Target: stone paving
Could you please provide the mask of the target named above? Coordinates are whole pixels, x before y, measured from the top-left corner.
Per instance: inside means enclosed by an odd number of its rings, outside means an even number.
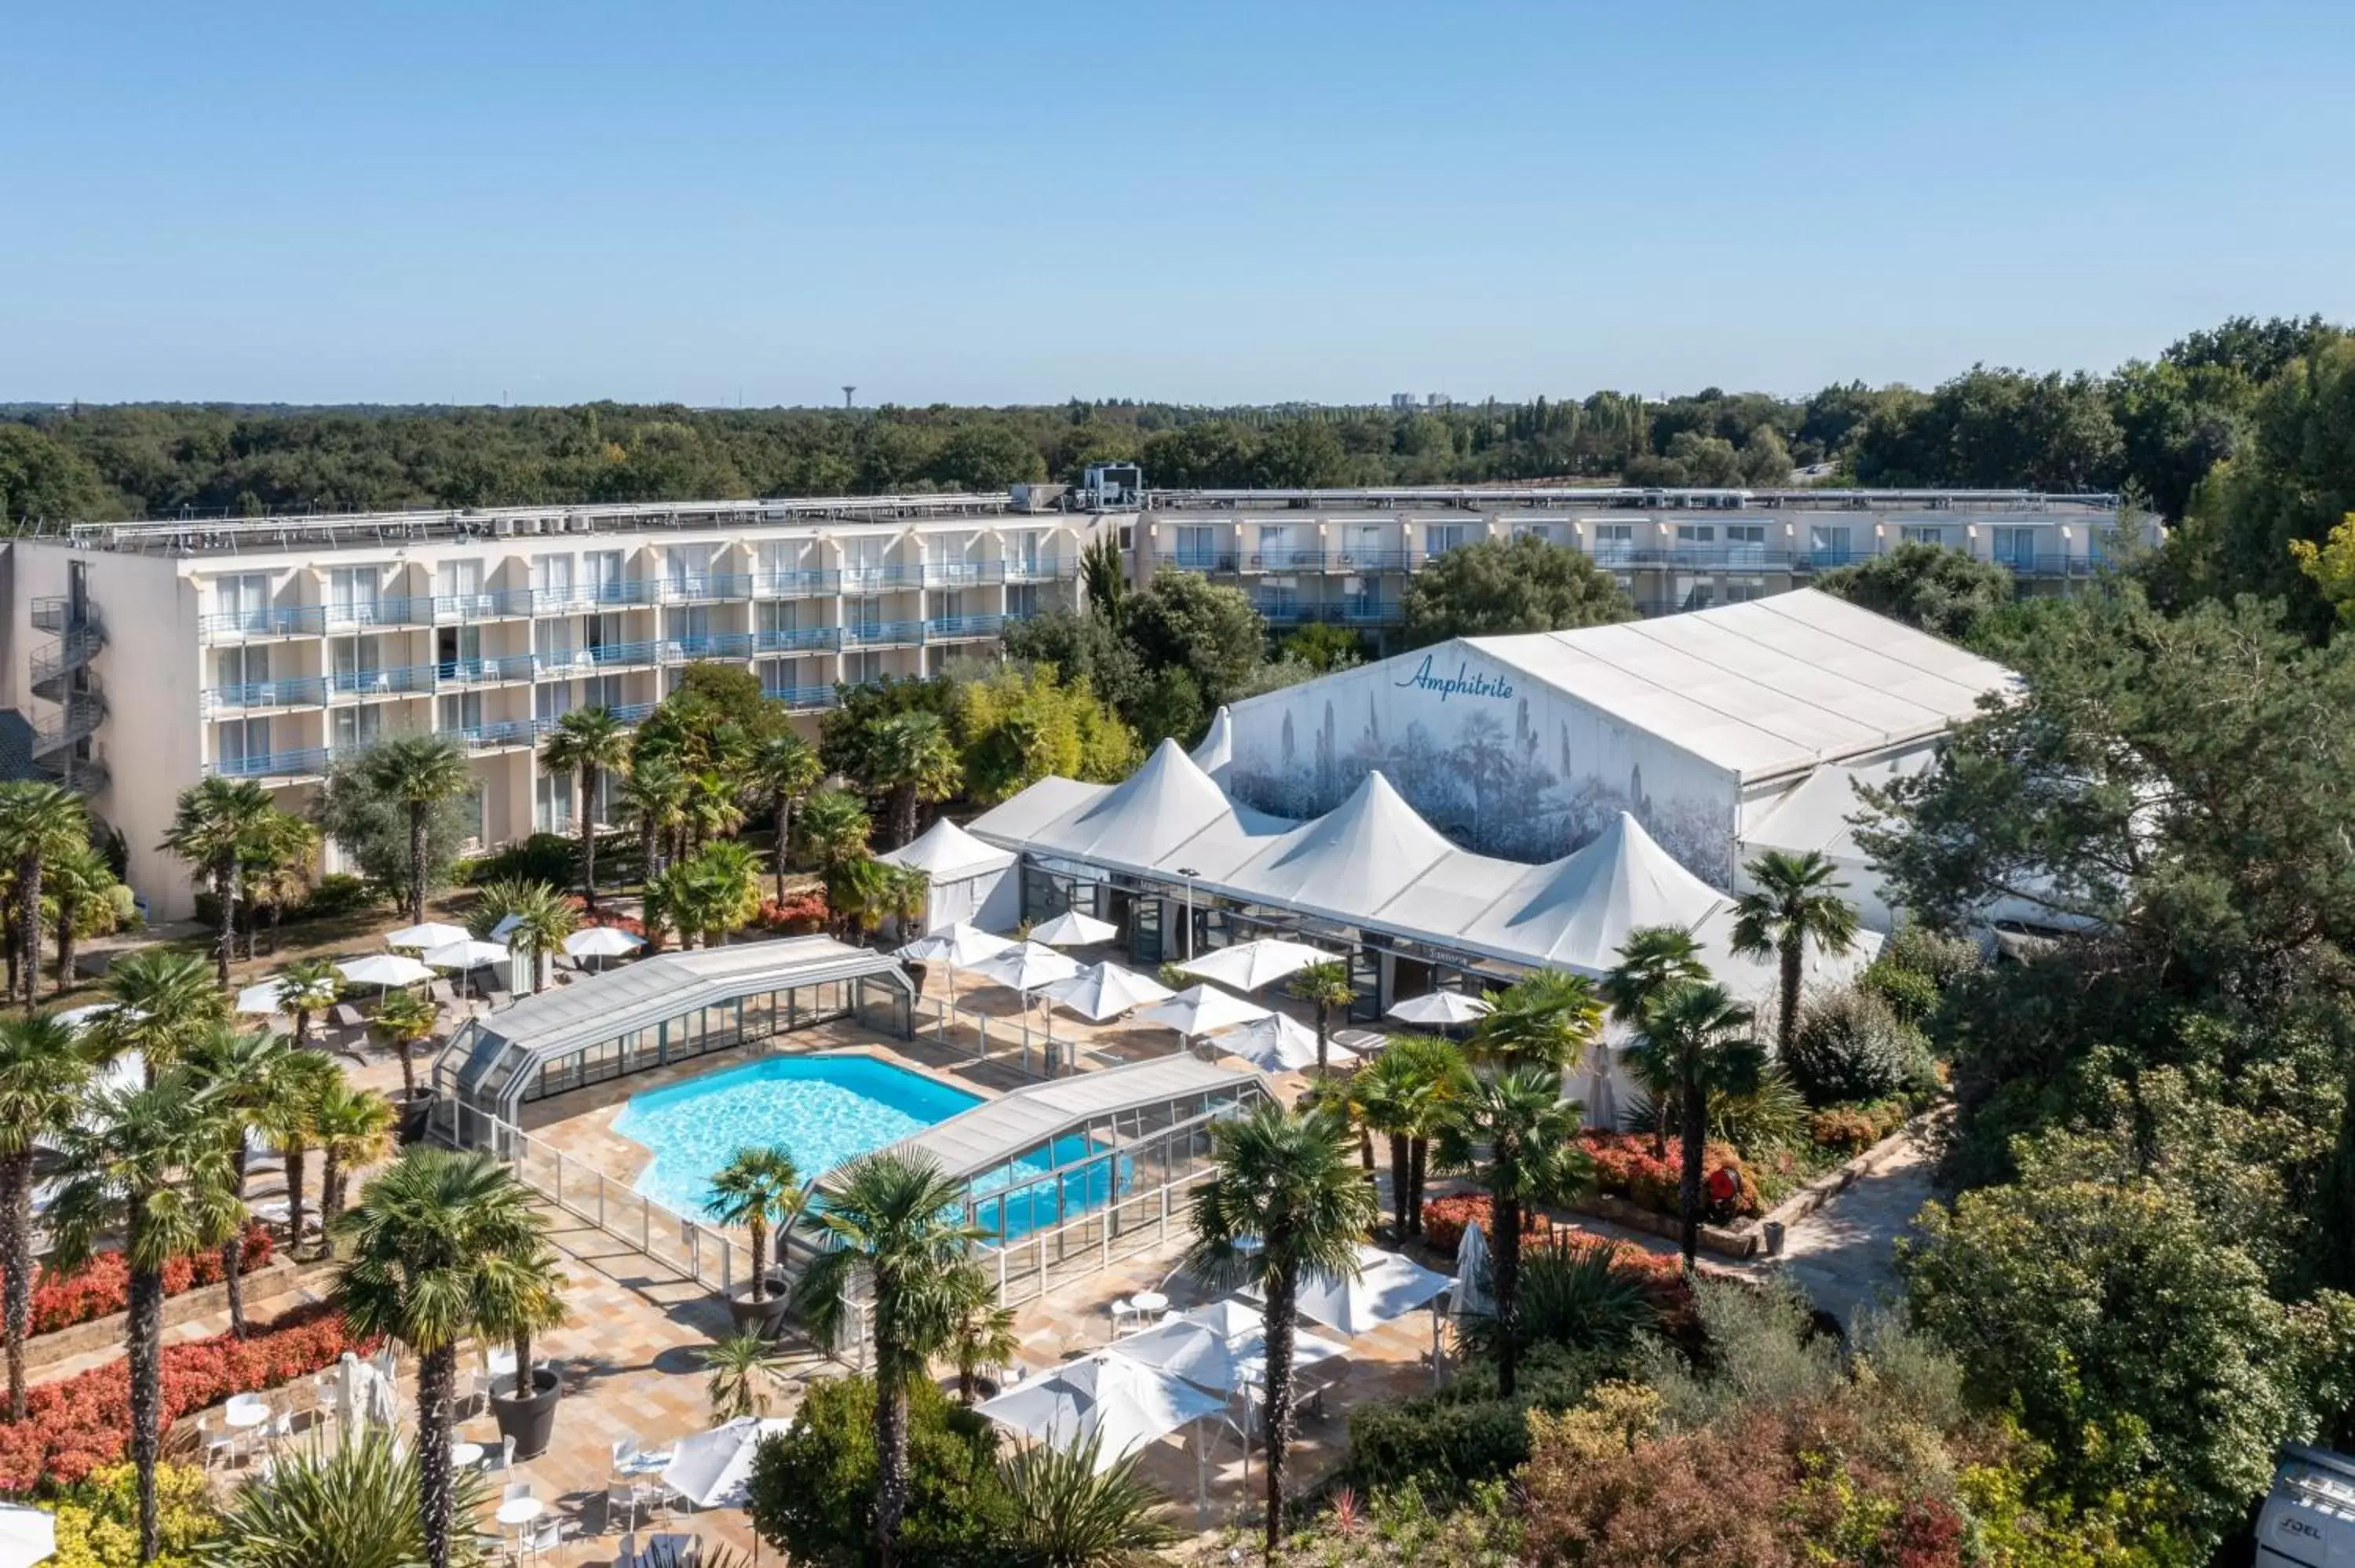
[[[1937,1195],[1933,1181],[1934,1159],[1917,1136],[1909,1138],[1904,1150],[1849,1187],[1789,1231],[1781,1259],[1732,1266],[1761,1277],[1778,1271],[1799,1285],[1820,1309],[1848,1323],[1860,1308],[1894,1302],[1897,1287],[1895,1251],[1897,1241],[1910,1232],[1920,1211]]]

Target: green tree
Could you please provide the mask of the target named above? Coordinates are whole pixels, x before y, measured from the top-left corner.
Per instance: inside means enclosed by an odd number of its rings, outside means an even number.
[[[1265,642],[1265,622],[1241,588],[1210,583],[1198,574],[1164,570],[1128,599],[1120,627],[1146,671],[1182,670],[1191,677],[1201,703],[1209,709],[1227,702],[1248,681],[1263,658]],[[1146,727],[1134,713],[1130,719],[1142,732]]]
[[[1632,929],[1618,950],[1618,961],[1597,987],[1612,1021],[1638,1033],[1648,1009],[1660,997],[1690,983],[1706,983],[1710,978],[1696,940],[1684,927],[1666,925]],[[1672,1093],[1653,1093],[1655,1156],[1665,1158],[1669,1121],[1676,1107]]]
[[[1136,648],[1118,629],[1114,620],[1092,611],[1077,612],[1058,606],[1006,625],[1001,638],[1007,659],[1014,664],[1052,667],[1062,680],[1073,685],[1083,683],[1108,703],[1126,723],[1137,723],[1135,708],[1148,680]]]
[[[1817,576],[1816,588],[1872,611],[1955,641],[1968,641],[1979,626],[2013,601],[2016,589],[2011,571],[1996,562],[1979,560],[1959,550],[1925,543],[1903,543],[1889,553],[1832,568]]]
[[[217,907],[216,981],[226,991],[234,950],[237,906],[244,861],[258,849],[263,823],[272,810],[267,792],[254,782],[215,776],[180,791],[172,829],[162,844],[210,879]]]
[[[1005,800],[1042,778],[1053,776],[1109,782],[1125,778],[1143,758],[1133,731],[1083,679],[1065,684],[1053,665],[1004,663],[956,685],[953,724],[963,752],[965,795],[979,803]]]
[[[231,1334],[243,1339],[247,1330],[242,1283],[249,1132],[266,1132],[281,1112],[280,1100],[297,1090],[298,1074],[290,1071],[291,1047],[264,1030],[240,1031],[228,1024],[216,1024],[193,1041],[184,1059],[197,1089],[211,1098],[219,1114],[238,1211],[237,1221],[218,1244]]]
[[[952,1324],[943,1351],[957,1371],[959,1402],[969,1406],[974,1403],[976,1383],[984,1368],[1012,1362],[1021,1352],[1022,1342],[1017,1331],[1014,1309],[999,1305],[997,1285],[982,1267],[971,1267],[959,1271],[953,1278]]]
[[[78,450],[48,433],[13,421],[0,421],[0,519],[85,520],[111,514],[100,473]]]
[[[462,748],[447,736],[410,735],[389,737],[336,760],[312,810],[319,828],[341,845],[365,875],[389,893],[412,923],[421,922],[424,899],[433,888],[445,884],[461,848],[476,832],[471,800],[475,787]]]
[[[749,768],[751,784],[771,802],[774,837],[773,858],[775,898],[783,901],[794,810],[822,781],[825,768],[815,750],[799,736],[786,729],[764,738],[753,751]]]
[[[1355,1138],[1345,1118],[1330,1106],[1299,1113],[1263,1099],[1245,1114],[1216,1123],[1211,1130],[1213,1174],[1188,1197],[1188,1215],[1193,1240],[1187,1252],[1187,1266],[1217,1288],[1255,1283],[1264,1300],[1265,1341],[1266,1550],[1273,1559],[1284,1539],[1285,1474],[1295,1420],[1292,1370],[1299,1288],[1305,1275],[1355,1278],[1359,1268],[1357,1247],[1380,1216],[1376,1195],[1356,1167]]]
[[[1493,1225],[1490,1240],[1498,1357],[1497,1395],[1513,1398],[1523,1340],[1519,1317],[1520,1266],[1525,1213],[1530,1205],[1568,1202],[1592,1185],[1593,1165],[1579,1144],[1580,1107],[1561,1097],[1559,1071],[1530,1065],[1476,1080],[1468,1092],[1455,1100],[1440,1127],[1435,1150],[1441,1169],[1464,1172],[1491,1197]]]
[[[758,869],[753,852],[739,842],[711,842],[692,858],[673,863],[649,886],[647,897],[650,915],[666,920],[677,929],[683,947],[719,945],[732,932],[744,927],[759,910]]]
[[[343,980],[331,960],[324,959],[305,959],[290,963],[279,974],[275,995],[279,1010],[290,1015],[293,1022],[293,1039],[298,1046],[307,1042],[311,1017],[332,1007],[343,994]]]
[[[801,813],[798,827],[804,854],[816,864],[821,873],[828,873],[846,863],[866,857],[872,821],[857,797],[844,790],[824,789],[813,795]]]
[[[1614,577],[1574,547],[1523,534],[1509,541],[1482,540],[1447,551],[1424,566],[1411,580],[1404,600],[1403,647],[1415,648],[1454,638],[1568,630],[1634,620],[1636,608]]]
[[[934,713],[901,714],[879,722],[867,747],[868,771],[860,776],[863,785],[886,800],[895,843],[904,845],[917,836],[920,805],[948,800],[963,786],[963,764],[946,721]]]
[[[862,1270],[868,1283],[874,1391],[873,1426],[877,1467],[871,1544],[879,1568],[890,1568],[899,1556],[900,1526],[910,1498],[910,1386],[924,1380],[930,1357],[946,1348],[955,1326],[960,1275],[973,1267],[964,1254],[980,1232],[947,1216],[963,1213],[963,1186],[922,1158],[885,1150],[864,1156],[832,1173],[822,1186],[816,1221],[836,1245],[806,1270],[797,1300],[815,1336],[829,1350],[838,1343],[853,1310],[851,1282]]]
[[[595,913],[597,789],[602,776],[624,771],[632,750],[630,734],[608,706],[597,705],[571,710],[560,715],[539,748],[539,764],[553,773],[572,775],[578,788],[583,889],[589,913]]]
[[[431,1036],[439,1023],[438,1012],[431,999],[420,992],[403,990],[388,994],[368,1021],[371,1031],[390,1046],[401,1068],[403,1103],[414,1102],[418,1094],[415,1078],[414,1046]]]
[[[1159,1550],[1174,1542],[1177,1532],[1156,1517],[1163,1499],[1136,1474],[1140,1457],[1134,1454],[1109,1460],[1102,1454],[1100,1434],[1092,1434],[1085,1440],[1060,1449],[1050,1444],[1035,1444],[1001,1461],[1001,1477],[1017,1511],[1011,1543],[1019,1562],[1043,1568],[1143,1568],[1165,1561]]]
[[[1679,1192],[1683,1256],[1688,1272],[1694,1266],[1703,1203],[1703,1182],[1710,1097],[1714,1094],[1742,1096],[1755,1090],[1764,1056],[1751,1035],[1752,1015],[1719,985],[1687,981],[1656,999],[1646,1010],[1629,1052],[1631,1066],[1656,1100],[1673,1094],[1679,1117],[1681,1151]]]
[[[1295,997],[1309,1003],[1315,1009],[1318,1077],[1322,1080],[1329,1072],[1327,1055],[1331,1020],[1335,1009],[1346,1009],[1356,1000],[1356,988],[1350,980],[1346,964],[1339,961],[1313,963],[1293,975],[1289,988]]]
[[[155,1484],[164,1416],[161,1375],[164,1269],[175,1257],[219,1245],[238,1224],[242,1207],[236,1196],[222,1111],[183,1069],[173,1069],[146,1089],[100,1091],[88,1102],[91,1114],[69,1126],[59,1141],[68,1174],[48,1212],[55,1266],[70,1272],[90,1261],[102,1238],[119,1237],[129,1273],[125,1345],[129,1367],[130,1453],[138,1476],[140,1560],[151,1561],[160,1549],[159,1517]]]
[[[1777,1053],[1786,1052],[1798,1024],[1806,952],[1810,944],[1825,955],[1840,956],[1853,949],[1859,927],[1856,906],[1839,894],[1845,885],[1832,863],[1817,852],[1795,854],[1769,849],[1744,867],[1754,890],[1737,897],[1732,941],[1734,952],[1746,957],[1774,958],[1778,965]]]
[[[418,1505],[421,1484],[420,1455],[390,1430],[371,1427],[346,1441],[281,1453],[266,1476],[257,1476],[234,1490],[213,1536],[197,1548],[198,1568],[415,1568],[430,1552]],[[481,1471],[469,1469],[453,1478],[452,1510],[459,1518],[477,1517],[490,1500]],[[448,1543],[451,1568],[476,1568],[485,1562],[473,1536],[460,1533]]]
[[[22,1005],[29,1012],[37,1005],[41,940],[41,897],[45,867],[88,844],[89,817],[81,799],[58,786],[37,781],[16,780],[0,784],[0,860],[10,865],[18,907],[15,924],[24,957]]]
[[[389,1336],[406,1346],[418,1357],[418,1492],[427,1568],[449,1568],[457,1497],[450,1464],[451,1405],[459,1343],[470,1336],[496,1332],[502,1280],[514,1257],[544,1245],[543,1227],[528,1191],[489,1156],[417,1148],[369,1181],[357,1204],[342,1213],[339,1241],[351,1250],[338,1275],[334,1298],[356,1334]]]
[[[316,1109],[331,1086],[342,1081],[341,1070],[331,1058],[315,1051],[293,1050],[275,1059],[271,1081],[246,1109],[246,1117],[280,1150],[284,1159],[289,1203],[288,1230],[290,1251],[300,1252],[306,1231],[308,1158],[316,1139]]]
[[[193,1040],[229,1016],[229,998],[215,985],[204,961],[194,955],[153,947],[126,956],[109,968],[106,987],[111,1008],[91,1024],[87,1044],[101,1059],[134,1052],[141,1057],[146,1080],[151,1084],[177,1061]]]
[[[75,982],[76,948],[79,938],[114,930],[118,923],[118,900],[128,896],[103,855],[85,839],[61,853],[47,864],[44,878],[56,906],[57,970],[53,991],[63,992]]]
[[[1510,1068],[1540,1065],[1560,1073],[1574,1068],[1598,1036],[1603,1014],[1593,983],[1584,977],[1560,970],[1538,970],[1514,983],[1495,999],[1495,1004],[1473,1030],[1469,1052],[1475,1058]]]
[[[350,1174],[387,1160],[394,1151],[397,1112],[380,1094],[354,1087],[338,1074],[323,1081],[309,1112],[311,1129],[321,1155],[320,1205],[321,1229],[332,1258],[339,1216],[346,1206]]]
[[[397,736],[377,743],[361,755],[361,775],[374,792],[405,811],[408,841],[405,888],[408,917],[412,924],[422,923],[428,887],[446,874],[446,868],[434,863],[430,826],[435,808],[472,794],[475,784],[462,747],[445,736]]]
[[[527,955],[531,967],[533,994],[540,991],[543,959],[563,950],[563,942],[580,927],[580,916],[570,901],[549,884],[519,880],[501,880],[485,885],[469,920],[477,937],[485,938],[503,921],[513,920],[505,940],[512,950]]]
[[[90,1077],[90,1066],[77,1048],[73,1031],[46,1012],[0,1020],[0,1268],[5,1268],[5,1329],[8,1384],[8,1420],[21,1422],[26,1418],[26,1340],[28,1334],[34,1271],[32,1194],[34,1160],[40,1145],[61,1139],[80,1113]]]
[[[659,851],[665,837],[684,821],[688,778],[666,754],[636,754],[620,789],[623,810],[639,831],[642,878],[650,882],[659,869]]]
[[[768,1284],[767,1241],[773,1229],[779,1233],[781,1255],[783,1234],[798,1219],[808,1200],[797,1168],[785,1148],[748,1146],[738,1150],[730,1161],[712,1176],[706,1211],[718,1224],[748,1230],[750,1242],[751,1300],[762,1302]]]
[[[1444,1088],[1412,1054],[1401,1054],[1394,1047],[1380,1054],[1351,1077],[1348,1089],[1359,1116],[1369,1132],[1384,1137],[1388,1142],[1395,1234],[1401,1241],[1412,1234],[1412,1139],[1434,1128]]]
[[[757,1333],[742,1333],[721,1340],[702,1353],[702,1366],[707,1375],[707,1397],[712,1419],[718,1423],[768,1414],[771,1390],[785,1374],[784,1361],[771,1343]]]
[[[1082,548],[1079,564],[1083,604],[1086,612],[1115,626],[1122,618],[1128,586],[1126,567],[1115,535],[1108,532],[1088,542]]]
[[[559,1270],[559,1254],[543,1238],[512,1245],[498,1255],[496,1267],[486,1269],[482,1280],[483,1297],[482,1321],[485,1333],[506,1339],[511,1346],[517,1370],[511,1391],[517,1397],[527,1397],[536,1392],[538,1372],[533,1351],[536,1336],[565,1326],[571,1319],[563,1294],[569,1283]]]

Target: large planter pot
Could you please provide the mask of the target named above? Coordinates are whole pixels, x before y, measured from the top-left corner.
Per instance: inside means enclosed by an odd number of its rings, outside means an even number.
[[[783,1275],[771,1275],[766,1281],[764,1298],[757,1303],[751,1299],[750,1282],[731,1287],[728,1296],[728,1307],[737,1334],[752,1333],[773,1339],[781,1330],[790,1304],[789,1287]]]
[[[545,1367],[532,1369],[533,1393],[524,1397],[495,1389],[488,1401],[501,1437],[514,1439],[514,1457],[518,1460],[536,1458],[545,1453],[550,1442],[561,1386],[558,1373]]]
[[[404,1147],[421,1141],[427,1135],[436,1097],[432,1090],[420,1090],[413,1098],[403,1100],[395,1096],[392,1099],[398,1113],[397,1137],[399,1143]]]

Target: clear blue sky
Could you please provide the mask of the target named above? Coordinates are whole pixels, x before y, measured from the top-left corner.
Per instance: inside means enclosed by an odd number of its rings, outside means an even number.
[[[22,5],[0,38],[0,399],[820,402],[856,381],[861,402],[1012,402],[1122,395],[1191,401],[1379,400],[1396,389],[1500,397],[1724,386],[1803,392],[1831,379],[1936,381],[1977,361],[2100,369],[2233,313],[2355,313],[2355,29],[2339,5],[2083,0],[1726,4],[1270,3],[805,5],[410,0],[406,5]]]

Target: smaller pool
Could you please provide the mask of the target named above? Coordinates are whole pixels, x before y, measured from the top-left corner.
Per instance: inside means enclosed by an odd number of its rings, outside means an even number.
[[[780,1146],[788,1150],[805,1181],[981,1104],[982,1098],[883,1061],[856,1055],[826,1057],[777,1056],[632,1097],[613,1123],[614,1131],[646,1147],[655,1157],[635,1181],[635,1191],[684,1215],[699,1216],[709,1195],[709,1179],[746,1146]]]

